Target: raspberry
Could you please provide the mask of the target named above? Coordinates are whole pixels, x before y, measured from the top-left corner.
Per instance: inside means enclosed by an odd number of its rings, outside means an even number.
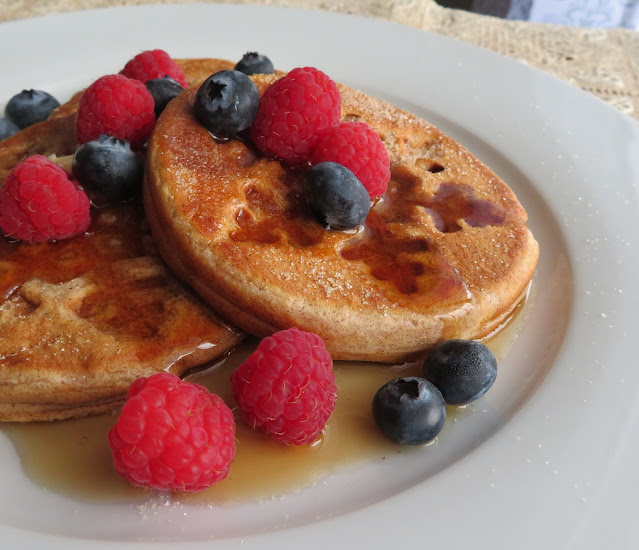
[[[161,372],[146,378],[139,378],[130,386],[125,403],[115,424],[109,433],[108,442],[111,449],[116,473],[134,485],[165,491],[195,492],[209,487],[214,483],[226,477],[235,453],[235,424],[232,412],[218,396],[210,393],[201,385],[185,382],[169,372]]]
[[[313,165],[328,161],[336,162],[350,169],[366,188],[371,198],[377,198],[385,193],[390,176],[390,160],[384,144],[377,133],[367,124],[359,122],[344,122],[329,129],[322,133],[316,146],[311,153],[310,161]]]
[[[156,49],[142,52],[129,61],[120,73],[122,75],[145,83],[150,80],[155,79],[161,79],[168,76],[180,84],[183,88],[187,88],[187,81],[184,73],[182,69],[171,57],[168,53],[160,49]]]
[[[326,349],[323,340],[317,335],[294,328],[278,332],[262,340],[258,347],[245,362],[236,369],[231,378],[231,385],[234,397],[249,425],[258,428],[282,443],[300,445],[310,443],[318,437],[334,409],[337,392],[331,358]]]
[[[251,138],[260,151],[267,155],[273,155],[292,165],[300,164],[307,161],[311,150],[317,142],[319,132],[339,123],[341,112],[341,98],[336,84],[325,73],[311,67],[293,69],[288,75],[277,80],[268,87],[261,98],[258,112],[252,127]]]
[[[126,77],[122,75],[107,75],[98,79],[86,90],[81,99],[76,120],[76,137],[81,144],[98,138],[101,133],[129,141],[132,147],[140,146],[146,141],[155,123],[154,102],[153,96],[141,82]]]
[[[86,230],[90,222],[89,206],[90,202],[86,194],[75,182],[70,180],[64,170],[52,161],[41,155],[33,155],[16,165],[7,177],[4,185],[0,190],[0,227],[6,237],[35,242],[40,242],[64,239]]]

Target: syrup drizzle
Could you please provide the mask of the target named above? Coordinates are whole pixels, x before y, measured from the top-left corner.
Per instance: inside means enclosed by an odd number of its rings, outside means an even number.
[[[370,212],[365,236],[354,240],[339,252],[344,259],[355,261],[361,261],[369,267],[371,275],[381,281],[390,281],[402,294],[414,294],[418,292],[440,298],[451,296],[453,292],[465,290],[466,286],[460,276],[443,255],[434,252],[428,239],[407,239],[397,238],[384,229],[384,223],[377,223],[378,214]]]
[[[82,275],[94,269],[110,265],[116,261],[145,255],[152,247],[150,233],[145,227],[141,204],[134,202],[101,209],[91,208],[92,222],[87,232],[73,238],[50,243],[40,243],[36,244],[14,241],[0,236],[0,297],[8,298],[12,291],[28,280],[36,278],[51,283],[65,282]]]
[[[420,209],[425,209],[433,219],[436,227],[439,231],[446,233],[461,231],[459,220],[463,220],[472,227],[485,227],[489,225],[502,225],[508,221],[508,210],[488,200],[477,197],[472,187],[466,184],[453,182],[442,182],[433,197],[423,195],[419,188],[420,178],[403,169],[397,169],[393,171],[388,195],[392,201],[390,208],[389,220],[395,222],[414,222]]]
[[[338,248],[341,257],[349,261],[360,262],[367,266],[372,277],[389,283],[401,294],[410,295],[419,293],[437,299],[458,297],[464,301],[468,296],[466,284],[457,272],[426,236],[401,236],[396,229],[401,230],[401,224],[419,225],[420,212],[425,210],[432,216],[437,231],[452,232],[461,230],[459,219],[474,227],[503,224],[507,219],[507,210],[487,200],[478,198],[470,186],[451,182],[442,183],[433,197],[424,196],[420,189],[420,178],[403,169],[393,169],[388,191],[382,200],[373,205],[361,231],[343,238]],[[266,191],[248,183],[244,189],[245,204],[235,212],[236,229],[229,236],[234,242],[267,245],[286,243],[296,247],[313,247],[321,243],[326,231],[313,220],[301,191],[303,174],[300,170],[284,168],[277,186]]]
[[[474,228],[503,224],[507,218],[506,210],[484,199],[477,198],[471,186],[449,182],[441,184],[433,197],[423,197],[418,188],[420,181],[418,177],[402,169],[394,169],[388,191],[380,207],[372,209],[365,223],[366,229],[362,236],[354,238],[340,253],[347,260],[362,261],[370,268],[371,275],[379,280],[392,282],[402,294],[422,293],[438,299],[455,296],[468,296],[467,286],[459,274],[428,238],[395,236],[392,225],[407,223],[418,226],[420,209],[425,209],[433,219],[437,230],[445,232],[461,231],[459,220],[463,219]]]
[[[431,201],[423,201],[420,205],[428,210],[432,217],[438,230],[448,233],[462,230],[459,220],[463,220],[472,227],[485,227],[489,225],[503,225],[507,217],[507,210],[487,200],[478,198],[471,187],[467,185],[448,182],[442,184]]]
[[[249,242],[257,244],[273,244],[283,241],[293,246],[300,247],[313,247],[321,242],[325,233],[324,228],[312,221],[301,192],[301,176],[291,169],[287,169],[281,179],[281,186],[272,190],[274,194],[269,196],[258,188],[249,184],[244,190],[246,205],[238,210],[235,217],[238,228],[229,235],[232,241],[239,242]]]

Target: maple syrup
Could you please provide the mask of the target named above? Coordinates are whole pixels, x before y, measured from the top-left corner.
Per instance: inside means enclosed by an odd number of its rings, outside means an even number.
[[[370,269],[370,274],[378,280],[391,282],[400,293],[410,295],[418,292],[427,298],[442,299],[453,297],[463,300],[467,296],[466,284],[460,276],[443,255],[435,251],[428,240],[424,238],[400,238],[387,231],[385,219],[374,209],[369,212],[362,236],[353,237],[340,252],[341,256],[348,260],[364,262]]]
[[[179,494],[174,497],[184,503],[225,504],[242,501],[256,500],[290,493],[311,485],[323,476],[366,460],[383,460],[406,449],[385,438],[375,425],[371,410],[372,397],[385,382],[398,377],[421,375],[422,360],[397,366],[387,366],[369,363],[336,362],[334,367],[339,391],[335,410],[320,438],[310,445],[300,447],[281,445],[249,427],[239,418],[237,422],[236,453],[228,477],[207,490],[194,494]],[[110,451],[107,444],[107,433],[118,417],[114,413],[72,420],[44,423],[6,424],[1,429],[15,445],[25,474],[34,482],[52,491],[74,499],[93,502],[142,502],[149,497],[150,491],[131,486],[113,472]],[[233,409],[234,405],[230,388],[230,374],[254,348],[256,341],[251,341],[239,347],[222,362],[201,373],[186,378],[201,384],[222,397]],[[486,342],[500,361],[505,357],[523,321],[523,301],[515,311],[511,320]],[[468,414],[466,408],[448,406],[447,411],[447,424]],[[445,439],[446,426],[438,438]]]
[[[421,206],[427,209],[434,216],[436,227],[443,232],[454,232],[462,230],[458,220],[464,220],[470,227],[485,227],[489,225],[503,225],[508,215],[506,209],[487,200],[478,198],[471,187],[467,185],[448,182],[442,184],[431,200],[425,200],[421,202]]]
[[[0,238],[0,297],[6,299],[12,291],[27,280],[36,278],[51,283],[65,282],[82,275],[93,269],[111,265],[114,261],[141,256],[151,247],[150,235],[143,225],[142,205],[137,203],[129,203],[101,209],[91,208],[92,223],[87,232],[73,238],[50,243],[31,244]]]
[[[309,217],[303,215],[304,209],[302,197],[294,187],[289,188],[287,195],[286,212],[285,216],[279,215],[280,207],[274,198],[263,196],[257,187],[248,186],[245,192],[247,207],[239,209],[235,216],[238,228],[230,234],[231,241],[240,242],[250,242],[258,244],[273,244],[285,238],[298,247],[311,247],[320,243],[325,233],[324,229],[318,224],[312,222]],[[273,221],[275,217],[279,218],[278,224]],[[284,178],[290,181],[292,178]]]
[[[463,220],[471,227],[485,227],[489,225],[502,225],[509,221],[509,211],[502,206],[485,199],[478,198],[470,185],[448,181],[442,182],[432,197],[424,195],[418,191],[419,178],[404,169],[395,169],[392,173],[389,196],[392,200],[387,217],[394,222],[415,221],[414,213],[422,209],[426,210],[434,221],[437,230],[446,233],[460,231],[461,227],[458,221]],[[444,167],[437,165],[438,169],[429,171],[436,173],[443,171]]]
[[[371,275],[379,281],[388,281],[400,294],[409,295],[419,293],[427,298],[465,301],[468,295],[466,284],[444,255],[438,251],[426,237],[403,237],[396,235],[392,229],[393,224],[416,223],[420,212],[425,211],[431,216],[438,231],[453,232],[461,230],[459,223],[462,219],[472,227],[504,224],[508,219],[508,210],[487,200],[478,198],[470,186],[453,182],[442,183],[432,197],[424,196],[418,190],[419,178],[402,168],[392,170],[387,193],[371,209],[363,225],[363,230],[352,234],[342,231],[342,241],[336,248],[343,259],[365,263],[369,267]],[[268,194],[252,184],[247,185],[244,190],[245,206],[240,207],[235,214],[236,229],[230,233],[231,241],[265,245],[283,241],[299,247],[316,247],[326,235],[326,231],[314,221],[301,191],[303,172],[296,168],[277,165],[281,169],[278,192]],[[232,154],[223,147],[243,148],[250,152],[250,146],[235,141],[223,144],[222,154]],[[243,159],[241,151],[235,155]]]

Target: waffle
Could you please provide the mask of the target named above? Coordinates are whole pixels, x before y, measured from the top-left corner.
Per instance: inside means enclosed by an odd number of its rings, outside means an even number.
[[[141,201],[128,203],[91,208],[92,224],[85,234],[54,243],[33,244],[12,242],[0,236],[0,421],[54,420],[109,411],[120,406],[132,381],[165,369],[179,375],[219,359],[240,341],[242,333],[218,319],[202,301],[170,273],[158,254],[150,234]],[[69,156],[75,149],[74,117],[81,91],[46,121],[33,126],[0,143],[0,182],[16,164],[29,154]],[[184,62],[189,81],[199,81],[207,76],[200,69],[216,70],[216,63]],[[227,68],[231,63],[221,62],[219,68]]]
[[[364,225],[358,231],[327,231],[314,221],[301,195],[302,173],[259,155],[250,144],[239,140],[216,141],[193,116],[194,89],[178,96],[159,118],[150,141],[144,191],[145,208],[157,246],[169,267],[224,317],[257,337],[292,326],[321,335],[334,359],[402,362],[449,338],[480,339],[492,333],[506,321],[527,290],[538,260],[538,245],[526,224],[528,216],[511,189],[495,174],[459,144],[423,120],[354,89],[341,86],[343,120],[366,122],[378,132],[390,153],[392,177],[386,194],[374,204]],[[253,76],[261,94],[277,76]]]

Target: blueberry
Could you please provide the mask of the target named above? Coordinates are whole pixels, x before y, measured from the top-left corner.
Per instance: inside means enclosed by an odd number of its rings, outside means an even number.
[[[426,357],[423,369],[423,375],[439,388],[447,404],[460,405],[472,402],[482,396],[493,384],[497,375],[497,361],[490,349],[480,342],[467,340],[450,340],[435,347]]]
[[[340,164],[333,162],[323,162],[315,165],[305,175],[303,191],[310,208],[317,220],[327,228],[340,230],[354,228],[361,224],[367,217],[370,207],[370,197],[366,189],[352,171]]]
[[[125,200],[135,195],[141,187],[143,168],[142,161],[131,149],[128,141],[101,134],[96,140],[88,142],[79,147],[74,155],[72,167],[73,175],[81,184],[100,192],[109,200]]]
[[[46,92],[37,90],[24,90],[11,98],[5,108],[5,117],[22,129],[47,119],[53,110],[57,108],[60,104],[54,97]]]
[[[9,120],[5,118],[0,118],[0,141],[1,141],[17,133],[21,129]]]
[[[235,137],[244,130],[250,127],[257,113],[259,102],[259,94],[255,85],[247,75],[238,71],[228,70],[223,70],[212,75],[204,81],[196,93],[194,105],[195,114],[201,124],[211,132],[217,138],[230,138]]]
[[[441,430],[444,424],[446,416],[445,402],[441,393],[434,385],[424,378],[414,377],[393,379],[380,388],[374,396],[372,407],[374,419],[381,430],[387,437],[401,444],[420,445],[428,442],[435,438]]]
[[[169,102],[185,89],[176,81],[167,75],[163,78],[152,79],[146,82],[145,85],[154,98],[155,104],[155,111],[156,117],[159,116]]]
[[[235,66],[235,70],[239,71],[247,75],[260,74],[274,74],[274,67],[269,58],[256,52],[247,52]]]

